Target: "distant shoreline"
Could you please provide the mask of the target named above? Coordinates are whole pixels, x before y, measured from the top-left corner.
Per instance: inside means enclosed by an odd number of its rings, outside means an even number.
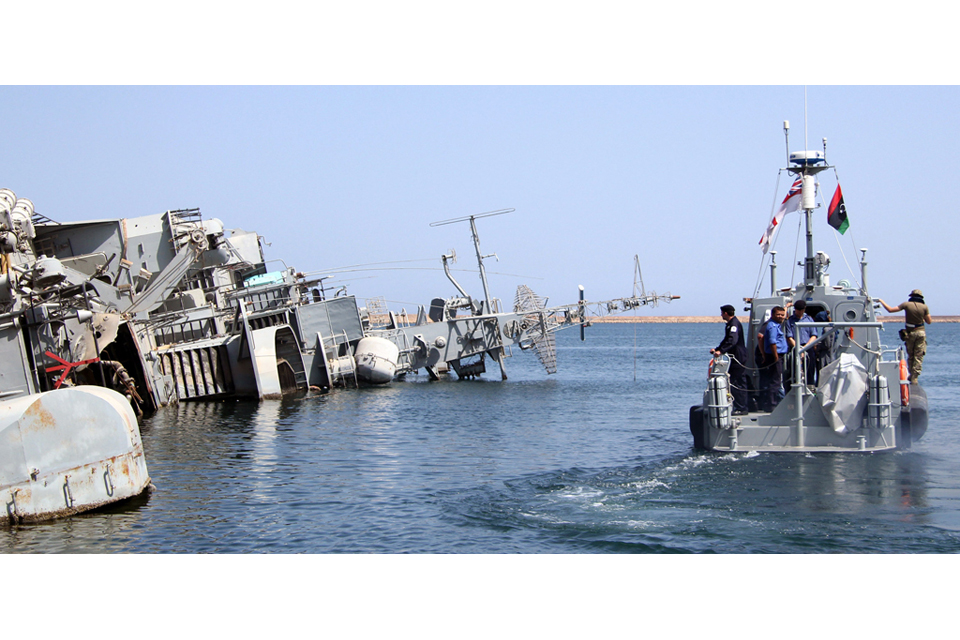
[[[718,316],[615,316],[589,317],[588,321],[595,324],[618,323],[662,323],[666,324],[679,323],[720,323],[724,321]],[[960,323],[960,316],[932,316],[933,323]],[[904,323],[903,314],[895,316],[879,316],[878,320],[885,323]],[[746,322],[750,319],[746,316],[738,316],[741,322]]]

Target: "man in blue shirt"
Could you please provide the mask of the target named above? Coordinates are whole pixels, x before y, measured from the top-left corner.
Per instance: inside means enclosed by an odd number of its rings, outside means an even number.
[[[809,323],[814,321],[805,311],[807,302],[801,299],[795,302],[793,312],[787,320],[786,325],[786,334],[788,346],[792,351],[795,340],[797,325],[801,324],[799,328],[799,340],[801,348],[814,341],[818,336],[817,330],[812,327],[803,327],[802,323]],[[810,353],[803,353],[801,357],[801,366],[805,374],[806,384],[810,385],[814,384],[816,370],[815,372],[814,360]],[[792,380],[794,368],[790,367],[786,374],[787,380]]]
[[[761,390],[760,401],[760,410],[768,412],[772,411],[783,397],[782,383],[783,373],[783,355],[787,352],[788,346],[782,326],[786,316],[785,309],[779,305],[772,309],[771,319],[766,322],[758,336],[760,379]]]

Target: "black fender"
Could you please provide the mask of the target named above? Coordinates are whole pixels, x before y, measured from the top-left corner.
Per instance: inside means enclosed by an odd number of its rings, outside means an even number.
[[[701,405],[690,406],[689,416],[690,424],[690,429],[694,442],[694,447],[698,449],[707,449],[706,442],[706,425],[704,417],[704,411]]]
[[[901,435],[907,447],[913,442],[920,440],[926,431],[928,424],[928,405],[925,390],[917,384],[910,384],[909,397],[909,404],[907,411],[901,412]]]

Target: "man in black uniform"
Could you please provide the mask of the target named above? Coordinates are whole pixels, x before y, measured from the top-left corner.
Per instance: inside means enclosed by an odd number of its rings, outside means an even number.
[[[734,415],[745,415],[747,411],[747,378],[744,366],[746,359],[746,352],[742,326],[735,314],[735,308],[731,305],[723,305],[721,309],[721,317],[726,322],[725,335],[723,340],[717,348],[711,350],[711,354],[718,356],[722,354],[730,356],[729,376],[732,389]]]

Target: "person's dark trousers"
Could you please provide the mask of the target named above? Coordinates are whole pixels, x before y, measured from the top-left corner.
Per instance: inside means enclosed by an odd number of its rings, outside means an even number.
[[[781,398],[781,389],[783,381],[783,358],[780,358],[774,363],[771,356],[767,354],[765,360],[761,366],[761,382],[760,407],[762,411],[770,412],[779,402]]]
[[[733,410],[736,412],[747,411],[748,407],[747,377],[745,368],[735,361],[731,361],[730,370],[731,391],[733,398]]]
[[[772,363],[768,369],[769,380],[766,392],[767,411],[772,411],[779,403],[782,398],[781,394],[783,379],[783,358],[779,358],[776,362]]]

